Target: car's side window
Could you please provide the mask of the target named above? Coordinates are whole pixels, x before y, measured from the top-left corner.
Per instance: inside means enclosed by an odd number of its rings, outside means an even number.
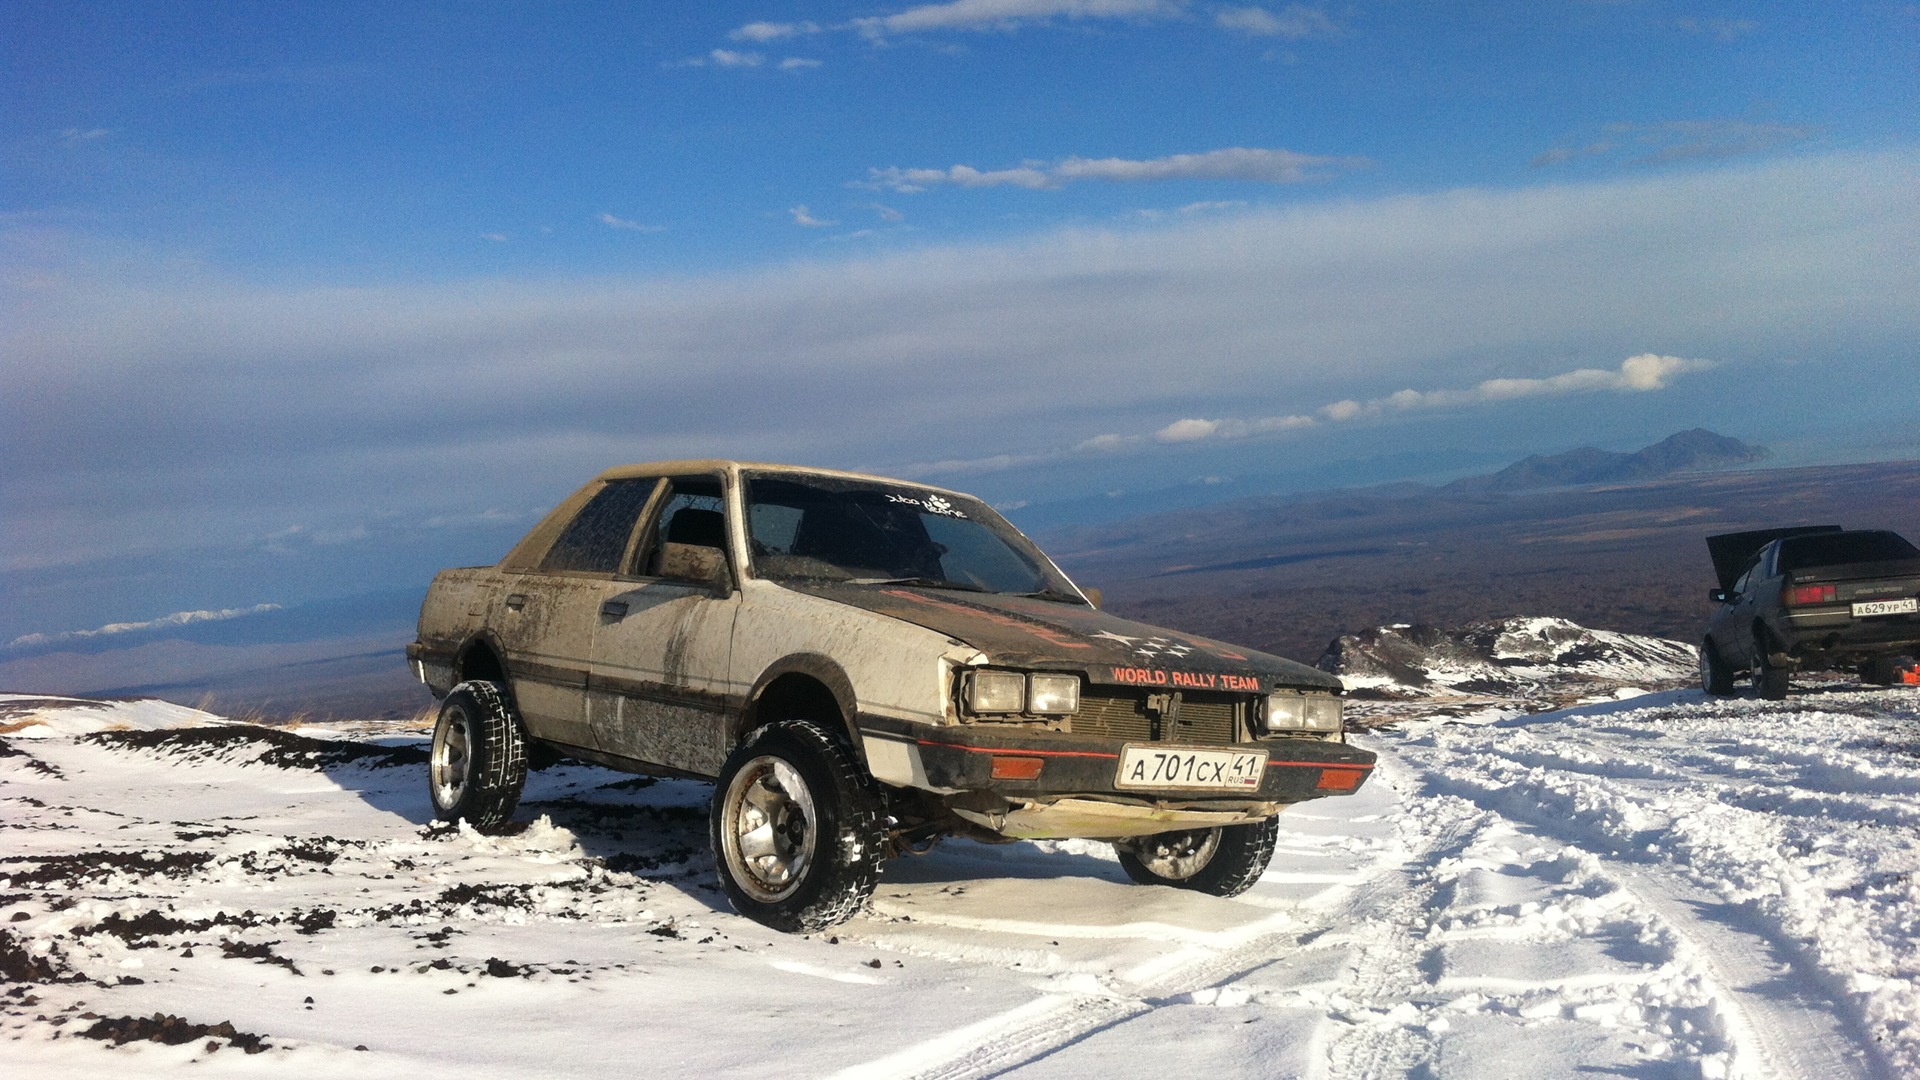
[[[662,552],[665,544],[682,544],[726,550],[728,545],[724,500],[720,480],[709,477],[670,478],[651,537],[635,550],[632,565],[640,576],[660,576]]]
[[[1734,584],[1731,591],[1737,595],[1745,594],[1748,590],[1750,581],[1757,566],[1750,565],[1748,569],[1740,575]]]
[[[572,572],[613,573],[618,566],[635,526],[658,482],[654,477],[610,481],[586,504],[549,549],[539,568],[545,572]]]

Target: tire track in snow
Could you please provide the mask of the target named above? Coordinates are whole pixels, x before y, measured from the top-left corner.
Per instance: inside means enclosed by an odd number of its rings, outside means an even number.
[[[1399,831],[1401,850],[1397,866],[1389,867],[1359,891],[1339,918],[1350,929],[1339,936],[1350,943],[1350,960],[1329,1004],[1334,1008],[1319,1023],[1314,1042],[1324,1050],[1313,1056],[1311,1080],[1343,1080],[1404,1074],[1432,1055],[1432,1038],[1406,1023],[1419,1014],[1414,1000],[1431,994],[1434,988],[1419,977],[1421,959],[1428,947],[1423,941],[1438,886],[1431,873],[1438,862],[1466,848],[1494,817],[1483,810],[1460,804],[1446,809],[1444,819],[1437,814],[1403,815]],[[1415,782],[1402,762],[1383,754],[1375,782],[1389,784],[1403,803]]]
[[[1444,760],[1423,771],[1429,792],[1462,799],[1583,856],[1675,940],[1675,959],[1694,968],[1730,1043],[1727,1075],[1736,1080],[1849,1080],[1896,1075],[1887,1062],[1870,1053],[1873,1042],[1860,1019],[1832,995],[1818,996],[1808,988],[1830,982],[1827,973],[1801,953],[1805,943],[1781,938],[1756,911],[1752,930],[1702,912],[1743,910],[1668,871],[1622,859],[1617,851],[1624,839],[1613,833],[1659,811],[1643,804],[1621,785],[1622,776],[1584,770],[1558,773],[1524,748],[1478,746],[1468,750],[1440,749]],[[1698,773],[1686,777],[1697,783],[1727,783],[1725,775]],[[1512,775],[1498,774],[1500,762],[1513,767]]]
[[[1287,902],[1257,920],[1227,932],[1165,930],[1189,941],[1186,950],[1133,967],[1129,973],[1101,981],[1106,993],[1050,994],[1025,1005],[834,1074],[834,1080],[975,1080],[1011,1072],[1092,1036],[1137,1021],[1163,1008],[1187,1006],[1207,991],[1232,985],[1248,975],[1309,948],[1320,949],[1354,920],[1355,909],[1392,908],[1397,914],[1382,921],[1388,932],[1415,919],[1423,901],[1409,894],[1402,867],[1410,858],[1399,845],[1376,851],[1365,864],[1327,883],[1327,888],[1306,902]],[[983,919],[977,929],[1020,929],[1022,923]],[[1026,932],[1059,934],[1061,928],[1034,924]],[[969,919],[954,919],[953,925],[969,925]],[[1392,993],[1383,986],[1378,996]]]
[[[1291,909],[1254,923],[1255,928],[1284,922],[1286,932],[1254,932],[1233,945],[1198,950],[1186,961],[1164,966],[1155,975],[1108,994],[1054,994],[946,1034],[927,1039],[885,1057],[838,1071],[831,1080],[978,1080],[1011,1071],[1091,1035],[1124,1024],[1168,1005],[1187,1003],[1198,992],[1232,982],[1249,971],[1264,966],[1326,930],[1331,917],[1304,927]]]
[[[1872,1043],[1863,1033],[1847,1031],[1852,1025],[1831,999],[1814,997],[1803,990],[1808,980],[1781,981],[1782,969],[1799,968],[1800,961],[1765,937],[1698,914],[1698,910],[1726,907],[1725,902],[1657,870],[1628,867],[1599,856],[1597,860],[1621,887],[1651,911],[1680,940],[1709,979],[1735,1051],[1730,1074],[1736,1080],[1749,1077],[1770,1080],[1866,1080],[1886,1073],[1884,1063],[1870,1062],[1859,1047]],[[1771,955],[1783,957],[1772,964],[1761,958]]]

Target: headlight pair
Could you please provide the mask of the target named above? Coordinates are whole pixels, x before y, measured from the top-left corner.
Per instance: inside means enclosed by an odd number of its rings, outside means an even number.
[[[967,712],[974,715],[1065,715],[1077,712],[1080,700],[1080,677],[1074,674],[1036,673],[976,669],[966,673],[962,699]]]
[[[1262,724],[1265,733],[1299,732],[1338,732],[1342,730],[1342,700],[1332,694],[1292,691],[1281,691],[1268,696]]]

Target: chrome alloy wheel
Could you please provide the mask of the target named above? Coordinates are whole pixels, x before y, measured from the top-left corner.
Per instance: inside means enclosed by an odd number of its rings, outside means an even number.
[[[443,713],[434,733],[429,764],[431,790],[437,809],[448,810],[459,804],[467,786],[471,764],[472,735],[468,718],[462,710],[450,709]]]
[[[1212,859],[1220,844],[1220,830],[1211,828],[1151,835],[1140,838],[1129,846],[1146,868],[1159,877],[1173,881],[1183,881],[1192,877],[1206,867]]]
[[[788,897],[804,881],[818,842],[817,819],[812,794],[797,770],[781,757],[762,755],[735,774],[725,793],[720,838],[724,849],[721,854],[741,888],[758,901],[772,903]]]

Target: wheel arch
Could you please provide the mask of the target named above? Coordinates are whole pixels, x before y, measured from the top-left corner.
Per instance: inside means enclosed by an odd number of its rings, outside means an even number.
[[[512,693],[504,661],[504,652],[489,631],[483,631],[469,638],[457,652],[454,664],[454,678],[456,683],[474,680],[496,682]]]
[[[755,682],[730,742],[737,747],[749,734],[769,724],[788,719],[801,718],[811,720],[844,738],[855,759],[866,766],[864,748],[853,721],[858,704],[850,678],[837,662],[821,654],[803,653],[787,656],[769,666]]]

